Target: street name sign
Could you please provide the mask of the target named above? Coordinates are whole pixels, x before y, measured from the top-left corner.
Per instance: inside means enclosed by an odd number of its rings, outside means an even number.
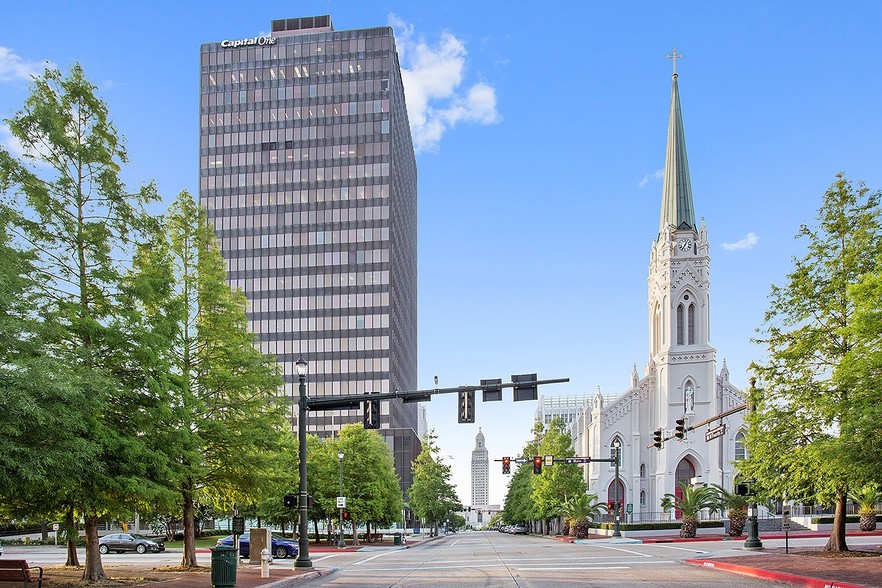
[[[725,422],[717,427],[706,430],[705,438],[708,442],[716,438],[722,437],[725,434],[726,428]]]

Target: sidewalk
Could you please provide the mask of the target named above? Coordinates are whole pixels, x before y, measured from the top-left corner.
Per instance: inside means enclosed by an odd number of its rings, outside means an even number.
[[[784,554],[784,548],[769,548],[759,551],[745,551],[745,555],[710,558],[692,558],[684,563],[770,580],[791,585],[813,588],[882,588],[882,531],[869,532],[849,531],[847,537],[878,537],[879,543],[870,546],[852,547],[853,550],[877,552],[877,557],[862,557],[846,556],[826,557],[799,555],[795,552],[806,552],[806,549],[790,547],[790,554]],[[623,539],[627,541],[639,541],[646,544],[709,541],[729,541],[737,548],[747,537],[733,538],[724,535],[685,539],[678,536],[665,536],[641,537],[637,534]],[[790,539],[805,538],[828,538],[830,532],[796,531],[789,534]],[[786,539],[783,532],[761,534],[761,540]],[[593,536],[592,540],[599,541],[610,538],[605,536]]]
[[[321,561],[322,554],[361,551],[402,550],[430,539],[422,535],[408,539],[407,544],[395,546],[392,541],[367,543],[341,548],[327,544],[311,544],[309,552],[313,568],[295,568],[296,558],[274,559],[269,568],[269,577],[262,579],[260,565],[254,565],[242,559],[236,569],[235,588],[284,588],[297,585],[306,581],[335,572],[336,568]],[[195,570],[182,570],[178,568],[155,568],[145,565],[104,565],[105,572],[109,578],[120,580],[140,578],[139,586],[147,586],[183,588],[212,588],[211,565],[205,565]],[[79,580],[83,569],[52,566],[45,569],[44,584],[46,588],[65,588],[74,584],[68,582]],[[200,549],[197,553],[210,553],[209,549]]]

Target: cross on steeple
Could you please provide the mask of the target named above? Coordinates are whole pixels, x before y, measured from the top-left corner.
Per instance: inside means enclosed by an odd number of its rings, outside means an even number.
[[[674,48],[672,54],[666,55],[666,57],[672,59],[673,61],[673,76],[677,77],[676,66],[676,59],[680,58],[684,58],[682,54],[678,54],[676,48]]]

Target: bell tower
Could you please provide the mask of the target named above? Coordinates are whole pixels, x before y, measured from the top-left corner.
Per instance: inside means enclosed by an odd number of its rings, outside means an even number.
[[[649,340],[649,359],[657,371],[655,413],[652,418],[657,427],[670,432],[678,419],[686,419],[686,427],[719,412],[719,403],[715,388],[715,350],[710,343],[710,312],[709,249],[706,223],[696,224],[675,61],[682,56],[675,51],[668,57],[674,60],[661,211],[658,233],[651,247],[648,281]],[[692,433],[684,443],[669,441],[659,453],[658,473],[666,480],[664,488],[675,488],[673,477],[686,470],[682,460],[689,460],[697,476],[708,466],[695,455],[705,453],[703,448],[694,447],[690,458],[690,446],[706,441],[694,439],[699,433]]]

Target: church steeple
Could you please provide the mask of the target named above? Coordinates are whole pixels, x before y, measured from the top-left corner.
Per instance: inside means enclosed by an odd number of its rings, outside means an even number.
[[[681,112],[676,69],[676,59],[684,57],[675,50],[667,57],[672,58],[674,65],[669,122],[667,141],[662,204],[659,229],[661,235],[669,226],[672,230],[696,228],[689,170],[686,150],[685,135]]]

